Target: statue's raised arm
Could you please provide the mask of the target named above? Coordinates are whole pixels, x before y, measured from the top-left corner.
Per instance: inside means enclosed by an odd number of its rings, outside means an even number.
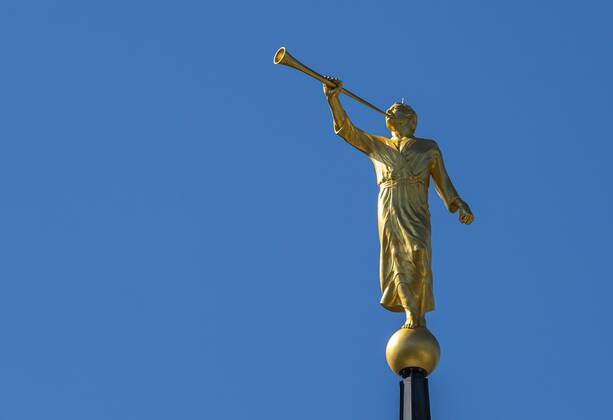
[[[333,88],[324,83],[323,90],[328,102],[333,118],[335,133],[341,137],[350,144],[369,156],[380,146],[379,141],[373,136],[355,127],[347,115],[340,101],[339,96],[343,88],[343,84],[340,80],[329,77],[325,78],[335,83],[336,87]]]

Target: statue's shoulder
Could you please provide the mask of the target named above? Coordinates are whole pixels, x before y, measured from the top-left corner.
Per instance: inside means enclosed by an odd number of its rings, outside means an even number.
[[[415,137],[415,138],[424,150],[433,151],[440,151],[439,147],[436,141],[432,139]]]
[[[394,142],[388,137],[379,135],[371,135],[371,138],[387,146],[392,147],[393,147]]]
[[[391,139],[389,137],[378,135],[370,135],[375,139],[384,142],[391,142]]]

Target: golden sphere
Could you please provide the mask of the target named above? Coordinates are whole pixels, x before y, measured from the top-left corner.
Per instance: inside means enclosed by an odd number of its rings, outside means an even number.
[[[388,342],[386,349],[386,358],[391,370],[398,374],[402,369],[412,367],[424,369],[429,374],[434,370],[438,362],[440,355],[440,347],[438,342],[428,329],[424,327],[420,327],[415,329],[401,328],[392,336]]]

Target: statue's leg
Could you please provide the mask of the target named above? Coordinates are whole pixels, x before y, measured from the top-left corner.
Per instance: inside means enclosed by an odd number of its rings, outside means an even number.
[[[427,250],[421,247],[416,245],[413,249],[413,253],[414,259],[415,264],[420,277],[420,284],[423,289],[426,275],[427,267],[427,261],[428,257]],[[423,290],[420,292],[419,307],[419,312],[418,314],[419,318],[417,321],[418,326],[426,327],[425,312],[423,309],[423,304],[424,296]]]
[[[398,285],[398,294],[406,315],[406,322],[403,326],[403,328],[408,328],[413,329],[421,326],[425,326],[425,320],[423,315],[420,311],[420,305],[418,305],[411,291],[408,283],[400,282]]]
[[[415,275],[418,280],[414,283],[418,290],[414,290],[415,301],[416,301],[415,305],[416,309],[413,313],[414,320],[413,324],[414,328],[426,326],[426,314],[424,310],[424,291],[428,262],[428,254],[427,250],[417,243],[413,247],[413,263],[415,266]]]

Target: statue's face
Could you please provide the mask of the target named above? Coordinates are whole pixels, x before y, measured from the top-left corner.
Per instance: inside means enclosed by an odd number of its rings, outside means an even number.
[[[386,118],[386,127],[392,132],[402,133],[402,135],[411,134],[415,131],[417,123],[417,116],[412,108],[405,104],[395,103],[387,110],[388,115]]]

